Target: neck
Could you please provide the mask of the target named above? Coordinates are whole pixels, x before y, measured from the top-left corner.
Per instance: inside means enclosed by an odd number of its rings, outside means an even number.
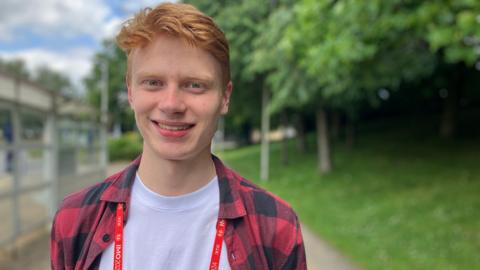
[[[189,193],[199,189],[208,183],[216,174],[215,167],[209,151],[205,151],[201,154],[193,158],[184,160],[168,160],[158,157],[155,153],[150,153],[144,149],[141,159],[140,164],[138,169],[138,173],[144,184],[153,191],[161,195],[168,196],[177,196]]]

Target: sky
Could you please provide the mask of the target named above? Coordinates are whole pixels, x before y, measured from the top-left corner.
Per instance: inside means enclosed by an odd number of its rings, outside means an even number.
[[[84,0],[80,1],[70,0],[0,0],[0,58],[7,60],[20,58],[25,61],[29,70],[33,72],[38,66],[45,65],[68,76],[77,87],[82,87],[81,79],[88,74],[92,66],[92,60],[96,51],[100,50],[102,40],[114,37],[119,30],[123,22],[142,8],[149,6],[154,6],[163,1],[159,0]]]

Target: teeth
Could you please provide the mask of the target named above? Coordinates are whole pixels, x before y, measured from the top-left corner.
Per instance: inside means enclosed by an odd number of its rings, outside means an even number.
[[[160,124],[158,124],[159,127],[163,129],[175,131],[188,129],[190,127],[189,125],[181,126],[172,126]]]

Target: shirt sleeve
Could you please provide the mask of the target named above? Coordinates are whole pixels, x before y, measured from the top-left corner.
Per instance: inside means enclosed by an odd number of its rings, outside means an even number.
[[[58,227],[58,211],[53,221],[51,232],[50,247],[50,256],[51,268],[52,270],[56,270],[65,269],[64,258],[64,252],[62,244],[62,237],[60,233],[60,231]]]
[[[295,241],[290,253],[287,258],[287,259],[280,269],[285,270],[307,270],[306,259],[305,250],[300,224],[296,216],[295,223],[295,231],[293,235],[295,235]]]

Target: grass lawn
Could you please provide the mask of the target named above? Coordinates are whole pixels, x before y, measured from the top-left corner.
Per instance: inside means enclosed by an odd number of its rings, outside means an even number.
[[[432,136],[408,136],[409,129],[402,132],[377,132],[363,133],[354,149],[349,151],[338,142],[334,147],[334,172],[321,176],[316,173],[315,143],[311,142],[309,154],[301,155],[294,150],[293,140],[290,149],[290,164],[286,166],[280,164],[280,144],[273,144],[271,148],[270,181],[266,183],[259,183],[259,171],[260,149],[258,145],[225,152],[220,155],[227,164],[245,176],[283,198],[293,206],[303,222],[342,252],[363,269],[480,269],[480,141],[472,139],[447,143]]]

